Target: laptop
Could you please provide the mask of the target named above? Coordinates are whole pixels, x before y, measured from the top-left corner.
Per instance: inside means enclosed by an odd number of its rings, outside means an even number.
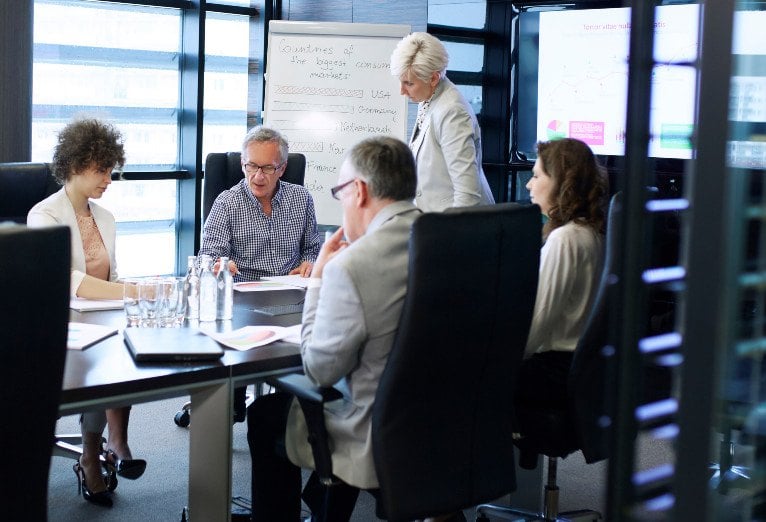
[[[224,351],[220,344],[209,336],[189,328],[125,328],[123,332],[124,340],[135,362],[167,362],[190,361],[206,361],[219,359],[223,356]]]

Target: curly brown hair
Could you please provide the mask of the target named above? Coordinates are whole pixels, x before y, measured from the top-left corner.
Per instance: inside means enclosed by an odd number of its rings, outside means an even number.
[[[570,138],[537,143],[538,157],[542,164],[543,169],[551,178],[553,183],[549,197],[551,205],[548,214],[548,219],[543,228],[543,236],[547,238],[551,231],[571,221],[586,225],[601,233],[605,232],[605,213],[608,196],[608,178],[605,170],[597,161],[590,148],[582,141]]]
[[[123,166],[125,162],[124,148],[121,134],[112,124],[91,118],[74,120],[59,132],[51,166],[54,177],[62,184],[75,175],[92,166],[102,169],[109,169]]]

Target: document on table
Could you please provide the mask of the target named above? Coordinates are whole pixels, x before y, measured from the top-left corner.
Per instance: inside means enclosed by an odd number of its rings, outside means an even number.
[[[310,279],[309,277],[303,277],[298,274],[292,274],[294,275],[276,276],[267,277],[261,278],[265,281],[277,282],[282,284],[300,288],[307,288],[309,283]]]
[[[259,281],[243,282],[234,283],[233,287],[235,291],[246,292],[282,290],[293,290],[297,287],[293,285],[288,285],[280,282],[263,280],[257,280]]]
[[[116,327],[86,323],[74,322],[69,322],[68,326],[67,349],[82,350],[100,341],[117,333],[118,329]]]
[[[123,309],[124,304],[122,299],[115,300],[103,299],[87,299],[76,297],[70,299],[70,308],[80,312],[89,311],[110,310]]]
[[[228,332],[222,332],[208,331],[204,329],[199,330],[206,334],[225,346],[241,351],[245,351],[283,339],[293,333],[293,328],[288,328],[277,326],[257,326],[247,326]]]

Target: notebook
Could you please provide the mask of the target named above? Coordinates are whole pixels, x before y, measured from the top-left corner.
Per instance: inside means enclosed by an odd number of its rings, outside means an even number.
[[[224,350],[214,339],[198,331],[187,328],[125,328],[123,333],[125,343],[136,362],[161,362],[214,360],[222,357]]]

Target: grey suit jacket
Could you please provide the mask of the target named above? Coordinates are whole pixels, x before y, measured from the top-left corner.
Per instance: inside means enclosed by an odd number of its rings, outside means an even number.
[[[416,205],[425,212],[442,211],[450,207],[459,207],[495,203],[482,168],[480,129],[473,111],[462,95],[450,80],[443,78],[439,83],[428,107],[422,127],[417,133],[413,131],[410,146],[416,159],[418,178]]]
[[[371,413],[377,387],[396,333],[406,292],[409,254],[408,245],[412,223],[421,213],[410,201],[393,203],[385,207],[375,216],[366,233],[328,263],[324,270],[320,287],[307,289],[303,311],[302,344],[303,367],[307,376],[317,384],[325,386],[335,385],[344,395],[344,399],[328,403],[325,408],[326,427],[331,438],[333,473],[349,484],[363,488],[377,487],[378,483],[373,461],[371,435]],[[308,441],[305,420],[295,400],[289,415],[286,432],[287,456],[296,464],[309,469],[315,466]]]
[[[27,218],[27,225],[31,227],[41,227],[59,225],[65,225],[69,227],[71,232],[71,270],[70,290],[72,297],[76,296],[76,292],[85,276],[86,268],[85,257],[82,240],[73,207],[63,188],[35,205],[29,212]],[[115,253],[116,229],[115,218],[111,213],[91,200],[89,204],[92,213],[110,259],[110,282],[118,279]]]

